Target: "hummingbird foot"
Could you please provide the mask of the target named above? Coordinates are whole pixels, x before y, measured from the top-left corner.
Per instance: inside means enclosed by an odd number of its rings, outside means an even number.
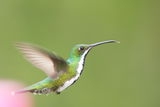
[[[56,91],[56,93],[58,96],[61,92]]]

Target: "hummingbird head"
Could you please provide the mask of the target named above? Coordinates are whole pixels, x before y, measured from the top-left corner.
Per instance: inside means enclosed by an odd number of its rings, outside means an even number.
[[[113,40],[108,40],[110,41],[105,41],[92,44],[79,44],[75,46],[72,50],[71,54],[72,58],[73,56],[78,57],[83,57],[81,56],[85,57],[92,48],[99,45],[109,43],[119,43],[119,41]]]

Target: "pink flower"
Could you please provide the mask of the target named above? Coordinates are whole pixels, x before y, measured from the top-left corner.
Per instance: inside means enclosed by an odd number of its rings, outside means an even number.
[[[27,94],[15,95],[11,94],[12,92],[22,88],[22,84],[21,86],[20,83],[14,81],[13,83],[13,81],[5,80],[0,80],[0,107],[33,107],[32,104],[33,106],[33,101],[31,97],[32,96],[30,96]]]

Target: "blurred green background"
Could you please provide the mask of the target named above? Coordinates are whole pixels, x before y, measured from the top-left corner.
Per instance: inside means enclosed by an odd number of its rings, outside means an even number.
[[[97,47],[91,51],[87,57],[84,71],[82,76],[76,84],[66,90],[59,95],[54,94],[47,96],[44,95],[40,96],[34,96],[35,100],[35,107],[160,107],[160,41],[160,8],[158,0],[0,0],[0,78],[11,79],[20,81],[26,85],[30,85],[41,80],[47,76],[22,58],[21,54],[15,49],[14,44],[16,42],[30,42],[45,47],[54,51],[65,58],[67,58],[71,49],[75,44],[86,43],[93,43],[101,41],[113,39],[118,40],[122,43],[118,44],[108,44]]]

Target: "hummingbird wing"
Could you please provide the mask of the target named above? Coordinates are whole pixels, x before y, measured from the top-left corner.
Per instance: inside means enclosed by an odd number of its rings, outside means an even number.
[[[35,66],[45,72],[48,76],[54,78],[52,79],[56,79],[61,74],[65,72],[66,72],[66,70],[68,66],[65,60],[62,58],[56,55],[55,54],[48,51],[37,46],[34,46],[30,44],[26,43],[17,43],[16,45],[19,50],[24,54],[25,59],[26,59],[30,62]]]

